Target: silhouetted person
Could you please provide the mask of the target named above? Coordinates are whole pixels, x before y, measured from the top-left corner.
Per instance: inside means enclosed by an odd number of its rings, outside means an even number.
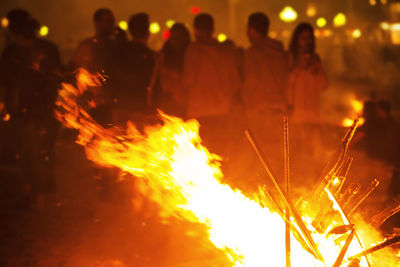
[[[135,120],[152,110],[150,107],[152,103],[150,88],[154,86],[154,70],[156,59],[155,52],[150,49],[147,45],[150,36],[149,25],[149,16],[145,13],[139,13],[131,16],[128,23],[128,29],[133,39],[127,42],[124,47],[120,52],[123,53],[119,56],[123,59],[123,71],[121,72],[115,101],[117,106],[114,115],[115,121],[120,124],[125,124],[127,120]]]
[[[103,8],[101,8],[94,13],[93,18],[95,29],[95,36],[86,39],[80,43],[69,64],[70,69],[82,67],[92,72],[102,72],[109,73],[112,66],[113,57],[116,55],[116,45],[114,33],[115,29],[115,19],[111,10]]]
[[[209,142],[212,147],[219,146],[228,146],[223,140],[227,142],[226,137],[229,131],[231,119],[230,117],[233,106],[233,98],[240,86],[240,79],[234,50],[219,43],[213,37],[214,29],[214,20],[211,15],[203,13],[196,16],[194,20],[194,27],[195,41],[188,46],[185,57],[183,79],[187,97],[187,117],[199,119],[201,126],[201,132],[205,141],[210,140]]]
[[[10,34],[13,43],[6,47],[1,56],[2,87],[5,88],[5,105],[11,116],[11,122],[15,128],[15,134],[20,138],[20,153],[24,176],[26,180],[28,195],[36,200],[39,206],[43,206],[45,194],[50,192],[53,175],[54,161],[53,153],[58,124],[53,117],[53,108],[59,82],[59,75],[62,67],[57,47],[49,41],[37,38],[36,34],[39,25],[37,21],[29,17],[24,19],[20,18],[17,23],[10,28]]]
[[[328,84],[327,78],[319,56],[315,50],[315,39],[313,27],[307,23],[301,23],[296,28],[291,39],[289,50],[290,54],[290,67],[291,69],[289,87],[289,102],[293,109],[293,121],[297,123],[316,124],[320,123],[319,108],[319,100],[321,92],[327,88]]]
[[[250,15],[248,19],[247,30],[247,35],[251,45],[245,52],[244,57],[244,83],[242,95],[249,116],[269,115],[280,114],[285,110],[287,102],[286,97],[286,90],[288,75],[288,64],[287,57],[281,42],[268,37],[269,25],[269,20],[267,16],[261,12],[257,12]]]
[[[289,104],[292,111],[291,121],[296,125],[295,129],[296,133],[299,138],[299,144],[304,146],[302,150],[307,151],[311,156],[318,157],[321,150],[320,148],[322,144],[320,129],[321,120],[320,117],[320,100],[321,94],[328,86],[328,81],[319,56],[316,52],[314,29],[309,23],[300,23],[295,29],[291,39],[289,48],[290,58],[290,73],[288,89],[289,97]]]
[[[15,31],[16,28],[20,27],[21,23],[23,23],[28,19],[31,17],[31,16],[28,11],[18,8],[12,10],[7,13],[6,17],[8,21],[8,31],[6,31],[6,46],[12,43],[12,39],[10,33],[11,31]]]
[[[163,46],[159,54],[159,71],[161,82],[161,95],[159,100],[161,109],[170,114],[177,115],[183,117],[186,103],[184,88],[182,81],[184,58],[187,48],[191,41],[190,35],[189,31],[183,23],[175,23],[170,30],[170,36]]]
[[[260,141],[260,145],[269,151],[272,166],[282,161],[279,157],[281,150],[283,117],[287,104],[286,92],[288,77],[288,59],[281,42],[271,38],[268,35],[270,22],[268,17],[264,13],[256,12],[249,16],[247,24],[247,35],[251,45],[244,53],[243,71],[244,77],[243,87],[241,93],[245,108],[248,126],[254,133]]]
[[[90,112],[94,119],[105,126],[109,125],[112,121],[112,100],[115,88],[114,83],[115,83],[114,76],[116,68],[118,64],[118,52],[121,46],[120,41],[117,37],[118,31],[115,25],[115,19],[111,10],[102,7],[95,12],[93,18],[95,29],[95,36],[86,39],[80,43],[71,60],[69,63],[69,69],[73,71],[81,67],[86,69],[92,73],[103,73],[107,79],[106,85],[105,85],[100,88],[93,88],[88,94],[88,98],[96,103],[96,108],[92,109]]]

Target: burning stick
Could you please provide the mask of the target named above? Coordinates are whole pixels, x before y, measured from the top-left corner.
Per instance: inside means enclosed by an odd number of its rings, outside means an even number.
[[[353,157],[349,157],[346,161],[343,167],[344,171],[343,175],[341,175],[342,179],[340,182],[340,184],[336,191],[335,195],[337,196],[340,192],[347,178],[348,174],[349,171],[352,164],[354,158]]]
[[[349,257],[349,259],[358,258],[365,256],[382,249],[388,247],[395,245],[400,243],[400,236],[396,236],[391,238],[390,238],[383,242],[364,251],[360,253],[353,256]]]
[[[284,167],[285,185],[285,192],[288,199],[290,199],[290,174],[289,165],[290,167],[289,160],[289,137],[288,118],[286,115],[284,118],[284,147],[285,163]],[[286,250],[286,267],[290,267],[291,266],[290,249],[291,251],[290,234],[291,230],[290,229],[290,211],[288,207],[286,209],[285,238]]]
[[[352,139],[357,128],[358,124],[358,119],[355,119],[352,126],[349,128],[341,142],[341,151],[338,159],[328,173],[322,178],[322,182],[321,183],[316,190],[314,194],[314,199],[317,199],[322,193],[324,189],[325,188],[330,184],[332,179],[335,177],[342,167],[346,158],[347,152],[350,142]]]
[[[278,213],[285,221],[285,223],[290,225],[292,223],[290,220],[290,216],[286,216],[285,212],[278,205],[276,200],[266,187],[265,185],[261,187],[259,187],[259,191],[262,197],[263,197],[262,201],[265,202],[265,200],[267,200],[272,203],[275,206]],[[301,245],[305,250],[311,254],[313,254],[313,252],[310,248],[307,243],[304,239],[302,235],[301,235],[296,227],[290,227],[291,231],[296,239]],[[263,204],[266,206],[268,205]]]
[[[379,186],[380,182],[376,179],[374,179],[372,183],[369,186],[367,190],[365,195],[360,199],[348,213],[348,215],[351,215],[365,200],[375,189],[376,188]]]
[[[260,161],[278,193],[292,214],[300,230],[303,234],[308,245],[313,253],[314,256],[322,262],[325,262],[316,244],[301,217],[298,213],[289,199],[285,195],[279,186],[277,182],[272,174],[270,169],[263,156],[262,153],[255,142],[255,140],[249,130],[246,130],[245,133],[248,140]]]
[[[334,206],[339,212],[342,217],[342,219],[347,225],[351,225],[351,223],[347,215],[344,211],[342,207],[341,207],[336,199],[332,193],[326,188],[325,189],[325,190],[329,198],[332,202]],[[362,249],[363,249],[363,245],[362,245],[361,241],[356,232],[355,231],[355,236],[361,248]],[[367,263],[369,267],[371,266],[366,256],[365,258]]]
[[[259,187],[259,191],[264,200],[268,200],[269,202],[273,203],[273,207],[274,205],[276,209],[279,214],[283,217],[285,213],[279,206],[277,201],[273,196],[265,185],[261,187]],[[266,206],[268,205],[263,204]]]
[[[340,267],[347,251],[355,235],[355,230],[354,225],[347,239],[346,240],[345,244],[341,250],[338,256],[338,257],[335,262],[332,266],[333,267]]]
[[[361,185],[358,183],[351,183],[348,187],[344,194],[341,196],[340,201],[341,204],[343,208],[346,208],[347,206],[356,194],[358,194],[361,188]]]
[[[395,202],[385,209],[372,217],[372,221],[371,219],[373,225],[378,228],[388,219],[395,214],[399,212],[400,212],[400,199],[395,199]]]
[[[342,197],[340,201],[342,205],[343,208],[345,208],[349,202],[350,202],[354,195],[356,195],[359,191],[361,186],[360,185],[356,183],[351,183],[345,193]],[[323,227],[322,222],[326,217],[331,210],[329,205],[324,205],[320,210],[316,216],[312,223],[313,226],[321,231],[323,231],[324,225]],[[328,189],[329,190],[327,186],[326,189]],[[345,201],[344,203],[342,202]]]

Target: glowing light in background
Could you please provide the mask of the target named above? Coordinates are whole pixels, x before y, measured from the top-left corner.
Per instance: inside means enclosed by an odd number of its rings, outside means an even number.
[[[384,5],[385,5],[389,2],[386,0],[381,0],[381,4]]]
[[[400,45],[400,23],[395,23],[391,25],[389,25],[391,40],[392,44],[398,45],[399,43]]]
[[[381,29],[386,31],[389,30],[390,30],[390,24],[387,22],[382,22],[381,24],[380,22],[380,27]]]
[[[306,11],[306,15],[309,17],[312,17],[316,16],[317,12],[317,9],[315,5],[313,4],[309,4]]]
[[[369,0],[369,4],[372,6],[375,6],[377,4],[376,0]]]
[[[360,29],[355,29],[354,31],[353,29],[352,36],[355,40],[356,39],[360,38],[362,35],[362,33]]]
[[[125,31],[129,30],[128,29],[128,23],[125,21],[123,20],[118,23],[118,24],[121,29]]]
[[[166,25],[169,29],[170,28],[175,24],[175,21],[171,19],[170,19],[166,21]]]
[[[269,33],[269,37],[272,38],[277,38],[278,37],[278,33],[274,31],[270,31]]]
[[[7,18],[5,17],[4,16],[1,20],[1,25],[3,28],[7,28],[9,24],[9,22]]]
[[[150,24],[150,28],[149,28],[151,33],[154,34],[156,34],[160,32],[161,28],[159,24],[160,23],[154,22],[153,22]]]
[[[347,19],[345,15],[346,14],[340,13],[339,13],[334,17],[333,22],[335,27],[340,27],[345,25],[347,21]]]
[[[280,12],[279,16],[282,21],[287,22],[292,22],[296,20],[298,16],[297,12],[290,6],[285,6],[281,12]]]
[[[194,6],[190,8],[190,13],[193,14],[199,14],[200,12],[200,7],[198,6]]]
[[[325,18],[321,17],[316,20],[316,25],[320,28],[322,28],[326,26],[327,24],[327,20]]]
[[[164,31],[163,32],[163,38],[164,40],[168,40],[171,34],[170,30],[168,29]]]
[[[331,37],[333,35],[333,31],[329,29],[317,29],[314,31],[314,35],[317,37],[320,37],[324,38]]]
[[[393,23],[390,27],[391,30],[400,31],[400,23]]]
[[[44,25],[43,27],[42,25],[39,31],[39,35],[42,36],[47,36],[49,32],[49,28],[48,27]]]
[[[221,41],[221,43],[227,40],[227,35],[223,33],[219,33],[221,34],[218,34],[217,38],[220,43]]]
[[[284,30],[284,32],[283,30],[281,34],[283,38],[290,38],[291,34],[292,33],[288,30]]]

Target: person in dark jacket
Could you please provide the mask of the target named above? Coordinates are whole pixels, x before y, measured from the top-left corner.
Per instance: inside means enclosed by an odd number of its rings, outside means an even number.
[[[127,120],[135,120],[136,117],[150,112],[152,104],[152,91],[156,83],[155,70],[156,55],[154,51],[149,48],[147,44],[150,36],[149,25],[149,16],[145,13],[139,13],[131,16],[128,23],[128,30],[133,39],[126,43],[121,51],[123,59],[123,71],[118,83],[115,101],[116,109],[114,113],[114,118],[117,123],[121,124],[125,124]]]
[[[161,91],[161,95],[159,101],[161,109],[170,114],[183,117],[185,113],[186,102],[183,83],[182,82],[184,59],[187,48],[191,41],[190,35],[189,31],[183,23],[175,23],[170,30],[170,37],[164,44],[158,55],[159,64],[159,68],[158,72],[160,76],[162,90]]]
[[[10,115],[10,122],[14,127],[14,134],[19,138],[19,148],[17,152],[21,158],[22,168],[25,181],[27,204],[34,204],[43,209],[46,194],[51,192],[52,188],[54,164],[54,146],[58,129],[58,124],[52,115],[53,108],[62,69],[58,48],[52,42],[38,38],[36,34],[40,24],[31,17],[23,16],[11,23],[9,29],[12,40],[11,44],[6,47],[1,56],[0,65],[2,75],[1,84],[5,92],[5,106]]]
[[[69,71],[75,71],[79,68],[83,68],[94,74],[98,73],[103,74],[107,81],[101,88],[92,88],[88,97],[89,101],[94,101],[96,107],[91,109],[90,113],[96,121],[107,127],[111,125],[112,121],[112,112],[113,96],[115,95],[116,85],[115,76],[118,65],[121,64],[118,53],[125,40],[124,38],[120,38],[121,32],[115,25],[115,19],[111,10],[106,8],[100,8],[93,14],[93,19],[95,30],[95,35],[84,40],[80,43],[68,65]]]

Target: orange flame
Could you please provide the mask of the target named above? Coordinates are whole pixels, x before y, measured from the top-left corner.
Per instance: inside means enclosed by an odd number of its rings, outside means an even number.
[[[343,127],[350,127],[353,123],[354,119],[359,117],[361,116],[363,111],[364,105],[362,101],[358,100],[354,94],[350,94],[348,98],[348,102],[347,104],[349,108],[349,112],[348,117],[344,118],[341,123]],[[359,126],[363,125],[365,121],[365,119],[361,117],[359,120]]]
[[[225,253],[228,259],[227,266],[285,266],[284,222],[280,216],[261,204],[259,195],[254,194],[250,197],[220,181],[223,176],[220,167],[220,158],[201,145],[198,122],[194,120],[187,121],[159,113],[163,125],[148,126],[141,133],[132,123],[128,123],[126,130],[115,128],[104,128],[94,121],[78,104],[78,97],[90,87],[100,85],[98,77],[92,75],[81,69],[77,77],[78,87],[63,83],[57,102],[56,116],[65,126],[79,130],[78,144],[84,145],[88,159],[102,166],[113,166],[146,180],[150,190],[148,197],[160,205],[162,217],[167,218],[175,217],[184,220],[203,224],[207,231],[210,242],[217,248]],[[319,246],[327,264],[333,264],[342,246],[335,244],[334,238],[326,238],[324,233],[319,233],[314,230],[313,235]],[[326,266],[306,252],[296,240],[292,237],[292,266]],[[358,243],[353,242],[348,253],[355,254],[361,251]],[[395,266],[386,258],[387,266]]]

